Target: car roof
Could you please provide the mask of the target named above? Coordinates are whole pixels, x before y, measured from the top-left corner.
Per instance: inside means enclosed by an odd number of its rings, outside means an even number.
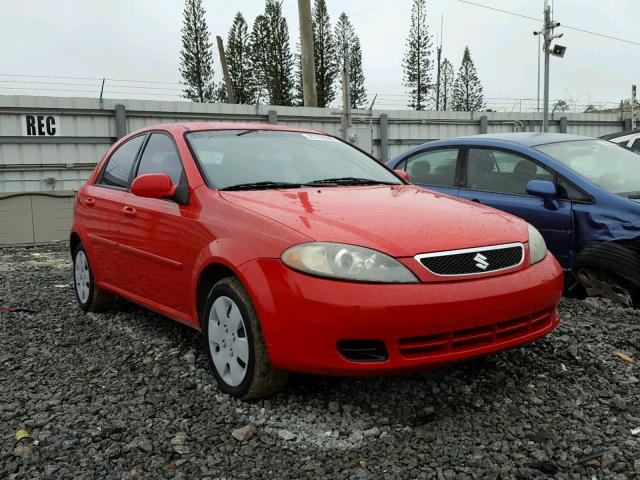
[[[286,125],[280,125],[260,123],[236,122],[224,122],[206,121],[204,122],[182,122],[158,124],[148,126],[138,130],[139,132],[151,130],[164,130],[176,132],[181,131],[194,131],[217,130],[256,130],[279,131],[290,131],[303,133],[326,134],[325,132],[311,129],[300,128]]]
[[[621,132],[617,132],[605,135],[600,137],[601,139],[606,140],[610,140],[619,139],[623,137],[629,137],[630,140],[632,136],[640,134],[640,129],[635,129],[633,130],[629,130]]]
[[[589,137],[562,133],[519,132],[511,133],[500,133],[476,135],[471,136],[459,137],[456,139],[482,139],[509,142],[523,146],[530,147],[547,144],[572,141],[593,140],[593,137]]]

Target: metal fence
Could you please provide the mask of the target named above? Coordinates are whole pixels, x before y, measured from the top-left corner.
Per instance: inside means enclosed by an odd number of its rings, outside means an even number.
[[[274,123],[320,130],[340,136],[341,111],[329,109],[259,105],[200,104],[187,102],[74,98],[66,97],[0,96],[0,244],[40,242],[65,237],[69,222],[71,204],[68,199],[87,177],[111,143],[127,133],[148,125],[161,123],[212,120],[220,121]],[[419,112],[403,110],[354,110],[353,125],[349,132],[351,140],[383,161],[411,147],[431,140],[483,133],[518,131],[540,131],[541,115],[536,113],[460,112]],[[617,114],[553,114],[549,125],[552,131],[597,136],[624,130],[625,124]],[[48,208],[53,208],[46,216],[41,213]],[[40,199],[44,194],[49,200],[43,203]]]

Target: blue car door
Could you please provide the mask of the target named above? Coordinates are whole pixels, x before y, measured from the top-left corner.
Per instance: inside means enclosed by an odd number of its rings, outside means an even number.
[[[406,171],[411,182],[417,185],[436,191],[457,196],[458,190],[456,179],[459,154],[460,149],[456,147],[446,147],[420,151],[415,153],[395,167]]]
[[[537,228],[544,237],[549,249],[556,257],[564,269],[570,269],[570,252],[572,236],[572,203],[567,200],[558,199],[557,204],[558,208],[554,210],[546,208],[542,199],[528,194],[525,189],[529,180],[542,180],[555,181],[555,175],[531,159],[511,151],[481,147],[469,147],[463,163],[464,177],[458,196],[513,214],[525,220]]]

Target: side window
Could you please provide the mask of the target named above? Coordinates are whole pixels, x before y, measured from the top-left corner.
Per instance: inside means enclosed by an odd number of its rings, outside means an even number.
[[[590,198],[585,194],[581,191],[572,185],[571,183],[560,177],[558,177],[557,186],[559,196],[563,199],[584,202],[589,202]]]
[[[498,150],[470,148],[468,156],[467,169],[467,185],[468,189],[498,193],[527,195],[526,186],[530,180],[544,180],[553,181],[552,173],[530,160],[515,154]]]
[[[640,138],[639,138],[635,140],[631,146],[634,150],[640,150]]]
[[[129,186],[132,169],[138,152],[142,144],[145,137],[144,135],[140,135],[129,140],[118,147],[108,160],[98,184],[109,186],[124,188],[128,188]]]
[[[455,186],[455,176],[458,153],[459,149],[448,149],[428,151],[416,155],[408,159],[406,163],[405,168],[411,182],[418,184],[451,187]]]
[[[174,185],[178,185],[183,174],[183,170],[179,155],[171,138],[164,134],[155,133],[150,136],[141,158],[136,176],[154,173],[164,173],[169,175]]]

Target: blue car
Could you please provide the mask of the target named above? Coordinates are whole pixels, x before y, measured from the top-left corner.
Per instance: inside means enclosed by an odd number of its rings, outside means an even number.
[[[640,307],[640,156],[605,140],[573,135],[549,133],[503,133],[458,138],[427,143],[400,154],[387,163],[391,168],[404,171],[412,183],[437,191],[493,207],[513,214],[526,220],[539,230],[565,271],[565,282],[567,291],[609,298],[628,306]]]

